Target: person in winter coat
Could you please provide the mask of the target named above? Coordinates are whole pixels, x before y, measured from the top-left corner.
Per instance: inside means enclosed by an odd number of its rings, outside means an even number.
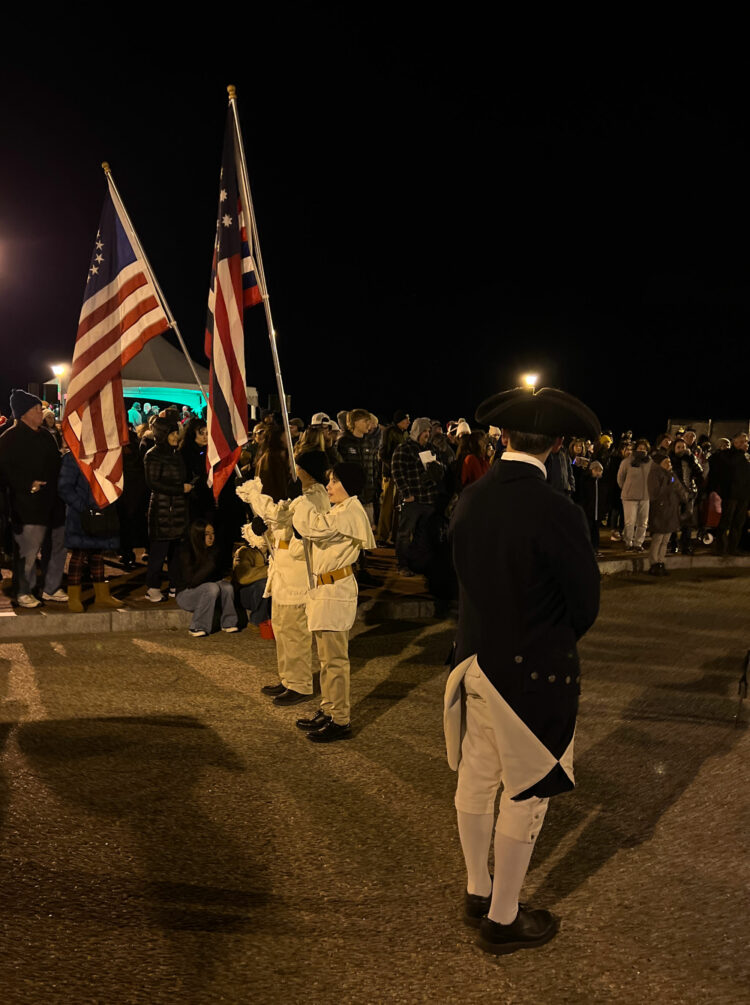
[[[221,608],[221,631],[232,633],[238,631],[238,617],[234,599],[234,589],[231,583],[221,578],[213,524],[203,520],[196,520],[191,523],[188,539],[180,544],[174,565],[174,580],[177,603],[182,609],[194,613],[188,633],[193,637],[205,637],[211,633],[217,600]]]
[[[717,469],[717,489],[722,501],[722,514],[717,537],[717,551],[721,554],[739,555],[739,545],[750,507],[750,457],[748,453],[748,434],[742,430],[733,437],[731,449],[721,452]]]
[[[139,449],[139,440],[132,427],[129,431],[129,442],[123,446],[123,491],[116,503],[120,527],[121,560],[126,570],[135,569],[135,547],[145,547],[148,542],[148,536],[146,516],[149,494],[145,480],[143,457]]]
[[[458,450],[456,460],[460,484],[462,488],[480,479],[490,469],[490,463],[487,457],[487,435],[481,430],[475,430],[468,436],[462,438]]]
[[[65,544],[70,551],[68,574],[68,609],[74,613],[84,613],[81,597],[81,588],[83,565],[88,562],[95,593],[95,605],[104,608],[117,608],[121,606],[120,602],[110,596],[109,587],[104,575],[104,552],[119,549],[119,523],[116,506],[111,504],[102,511],[98,508],[88,483],[72,453],[68,453],[63,457],[58,484],[58,493],[66,505]],[[92,532],[94,523],[101,523],[102,529],[96,535]],[[83,522],[86,518],[90,523],[88,530],[84,529]]]
[[[183,438],[179,448],[184,460],[187,473],[187,479],[193,483],[193,490],[188,496],[188,505],[190,520],[203,519],[213,524],[216,510],[213,495],[207,484],[207,474],[206,453],[208,441],[208,433],[206,419],[192,417],[185,423]]]
[[[593,548],[598,558],[601,554],[599,549],[600,539],[600,521],[604,512],[602,505],[601,487],[603,471],[603,464],[597,460],[593,460],[585,470],[578,472],[576,482],[577,488],[575,501],[583,510],[586,516]]]
[[[276,502],[288,498],[290,471],[289,462],[284,432],[278,427],[274,426],[267,431],[260,453],[256,456],[255,471],[255,476],[260,478],[264,492]]]
[[[306,601],[311,586],[303,541],[294,535],[288,500],[276,502],[263,491],[258,479],[237,486],[237,495],[252,506],[257,518],[250,524],[253,533],[270,533],[273,539],[268,575],[264,596],[272,598],[272,621],[276,647],[279,681],[261,688],[262,692],[273,699],[274,704],[285,707],[309,700],[314,695],[311,663],[312,633],[308,627]],[[331,507],[325,487],[327,464],[324,451],[304,451],[297,456],[297,469],[302,487],[302,493],[317,513],[328,513]],[[247,527],[242,529],[245,540],[253,541]]]
[[[670,457],[663,451],[656,451],[652,458],[653,462],[648,476],[649,504],[649,520],[651,535],[650,559],[651,565],[648,573],[656,576],[668,574],[664,562],[670,536],[679,529],[681,504],[687,499],[687,492],[680,479],[674,477]]]
[[[683,554],[692,554],[691,532],[693,527],[697,526],[696,500],[703,486],[703,472],[701,466],[690,451],[686,442],[682,437],[676,437],[669,455],[673,476],[680,481],[685,490],[684,498],[681,504],[680,517],[681,528],[680,545]],[[676,536],[674,550],[677,551]]]
[[[378,457],[378,441],[368,434],[371,428],[371,413],[363,409],[355,409],[347,413],[347,430],[337,442],[337,448],[343,462],[356,464],[361,468],[364,479],[361,494],[360,503],[365,509],[372,525],[374,521],[374,501],[377,485]]]
[[[632,456],[624,458],[620,465],[617,476],[617,482],[620,487],[625,521],[625,543],[628,550],[642,552],[648,523],[649,503],[648,479],[653,463],[650,458],[650,445],[647,439],[639,439],[636,443],[636,449]]]
[[[321,707],[314,717],[297,720],[297,727],[307,732],[312,742],[328,742],[350,738],[350,665],[348,653],[349,632],[356,617],[358,589],[353,569],[361,550],[375,547],[375,543],[368,516],[358,498],[364,481],[360,465],[341,463],[330,474],[327,491],[331,505],[330,512],[319,512],[312,500],[303,494],[289,505],[294,529],[308,543],[315,588],[309,591],[306,602],[308,628],[315,636],[320,664]]]
[[[148,514],[149,542],[149,557],[146,576],[147,598],[154,603],[164,599],[161,588],[163,563],[167,559],[170,581],[174,580],[172,565],[180,541],[186,533],[189,521],[187,496],[193,487],[188,478],[183,457],[177,448],[179,440],[178,424],[158,417],[153,424],[155,444],[145,455],[144,464],[146,483],[151,492]]]
[[[379,454],[382,477],[382,491],[380,512],[376,535],[378,540],[387,545],[393,541],[395,509],[395,484],[392,477],[391,464],[394,452],[408,437],[408,429],[410,422],[409,414],[401,410],[397,410],[393,415],[392,424],[386,427],[383,433]]]
[[[0,436],[0,482],[9,489],[12,525],[17,557],[14,573],[17,602],[21,607],[31,608],[39,606],[40,602],[34,594],[36,587],[36,558],[41,549],[43,578],[42,599],[64,603],[68,598],[61,585],[67,551],[64,542],[64,505],[58,495],[57,488],[61,459],[55,440],[43,423],[43,410],[40,398],[21,389],[14,389],[9,397],[15,423]]]

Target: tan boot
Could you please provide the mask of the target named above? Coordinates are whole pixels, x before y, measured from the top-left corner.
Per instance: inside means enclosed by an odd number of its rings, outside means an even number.
[[[67,590],[68,596],[68,610],[72,613],[84,613],[84,607],[81,601],[81,585],[69,585]]]
[[[95,597],[94,606],[100,608],[116,609],[122,606],[121,602],[111,597],[109,590],[109,584],[106,582],[94,582]]]

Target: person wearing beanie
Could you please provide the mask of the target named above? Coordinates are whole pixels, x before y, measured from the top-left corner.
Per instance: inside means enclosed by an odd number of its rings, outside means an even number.
[[[599,608],[600,576],[582,510],[548,484],[545,458],[564,433],[595,439],[599,432],[598,418],[581,401],[557,389],[543,388],[535,393],[522,388],[500,393],[478,406],[476,422],[497,425],[508,438],[508,448],[487,474],[460,494],[448,532],[459,586],[459,613],[454,666],[446,686],[443,712],[448,763],[458,776],[454,803],[467,877],[463,898],[464,922],[478,929],[478,945],[493,956],[541,946],[555,936],[559,921],[547,910],[530,908],[518,899],[551,798],[574,788],[573,749],[581,674],[576,643],[594,623]],[[494,878],[487,864],[494,831]],[[496,796],[503,786],[495,819]]]
[[[42,402],[38,397],[20,389],[13,389],[9,403],[16,423],[0,436],[0,483],[9,490],[15,543],[18,554],[14,587],[18,606],[31,608],[39,606],[40,602],[36,595],[36,558],[41,549],[43,579],[42,600],[66,602],[69,597],[61,587],[67,551],[64,540],[65,509],[57,490],[61,456],[55,440],[44,424]]]
[[[361,550],[376,546],[369,519],[357,496],[365,481],[358,464],[339,463],[330,472],[327,488],[331,509],[321,513],[305,495],[293,500],[289,507],[295,532],[303,538],[308,549],[314,585],[307,595],[306,609],[308,628],[315,636],[320,667],[321,705],[314,717],[297,719],[297,725],[313,742],[324,743],[349,738],[351,734],[350,713],[350,665],[348,651],[348,636],[356,616],[358,589],[353,569]]]
[[[193,489],[193,484],[187,480],[188,475],[183,456],[178,449],[179,439],[178,423],[169,418],[156,417],[152,426],[155,443],[145,454],[144,469],[146,483],[151,492],[148,513],[149,545],[149,557],[146,575],[147,599],[155,603],[164,599],[162,591],[163,562],[167,561],[170,581],[170,594],[173,588],[174,563],[179,543],[188,530],[189,516],[187,496]]]
[[[393,413],[393,423],[386,427],[383,433],[378,457],[381,467],[382,491],[376,535],[378,542],[386,546],[394,544],[394,537],[397,512],[395,505],[395,485],[392,474],[391,462],[394,452],[408,437],[409,415],[401,409]]]
[[[429,448],[432,421],[425,417],[414,419],[407,439],[394,452],[392,459],[392,473],[400,507],[400,513],[396,541],[396,555],[400,574],[407,576],[414,575],[409,563],[409,550],[419,521],[430,517],[434,512],[446,470]]]
[[[252,544],[259,529],[270,545],[268,574],[264,596],[272,599],[272,625],[275,638],[279,681],[263,685],[261,692],[270,697],[277,706],[286,707],[310,700],[314,694],[311,663],[312,634],[308,627],[305,604],[311,585],[303,540],[293,534],[288,500],[276,501],[264,492],[261,480],[256,478],[236,486],[237,496],[251,506],[262,526],[245,525],[242,530],[243,537]],[[326,513],[331,509],[325,486],[328,465],[325,452],[312,450],[302,453],[295,459],[303,496],[316,513]]]

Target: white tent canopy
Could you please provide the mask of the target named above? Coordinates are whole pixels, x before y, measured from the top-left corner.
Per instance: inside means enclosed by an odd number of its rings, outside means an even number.
[[[190,404],[194,400],[198,411],[204,403],[194,376],[182,351],[174,347],[163,336],[157,336],[149,341],[138,355],[122,369],[123,394],[127,398],[147,399],[151,397],[169,400],[172,396],[170,392],[180,392],[180,403]],[[208,386],[209,372],[207,368],[195,363],[195,369],[205,390]],[[246,386],[247,404],[258,407],[257,388]]]

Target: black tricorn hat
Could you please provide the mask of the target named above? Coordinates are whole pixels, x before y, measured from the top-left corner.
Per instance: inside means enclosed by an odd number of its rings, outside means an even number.
[[[493,395],[478,406],[475,415],[477,421],[484,425],[490,424],[513,431],[557,436],[567,434],[592,439],[599,437],[601,426],[594,412],[580,400],[567,393],[555,388],[542,388],[536,392],[523,388],[516,388]]]

